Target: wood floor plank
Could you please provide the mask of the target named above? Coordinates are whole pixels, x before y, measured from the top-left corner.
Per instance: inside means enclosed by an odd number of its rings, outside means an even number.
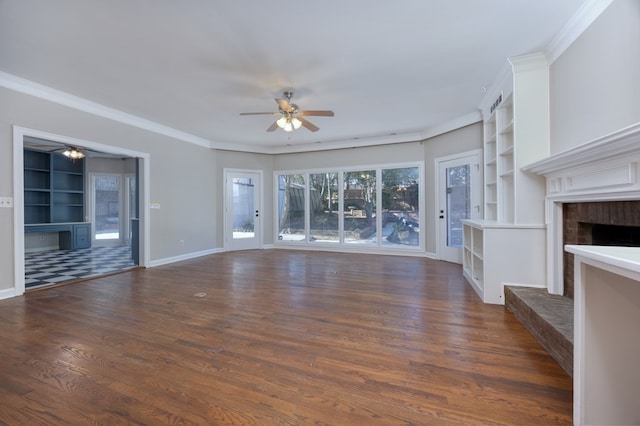
[[[290,425],[313,424],[349,425],[502,424],[572,424],[572,380],[503,306],[484,305],[464,280],[459,265],[413,257],[277,250],[222,253],[146,270],[136,270],[70,285],[31,292],[22,297],[0,301],[0,356],[0,424],[221,424]]]

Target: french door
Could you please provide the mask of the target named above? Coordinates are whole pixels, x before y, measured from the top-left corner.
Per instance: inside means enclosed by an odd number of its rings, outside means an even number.
[[[436,160],[438,173],[438,221],[439,259],[456,263],[462,263],[462,220],[480,217],[480,209],[482,186],[479,170],[480,166],[480,150]]]
[[[92,200],[91,204],[92,212],[93,234],[93,245],[119,245],[125,241],[125,220],[123,220],[123,178],[122,174],[91,173],[91,194]]]
[[[237,250],[256,249],[261,247],[262,234],[261,229],[261,193],[262,171],[225,170],[225,244],[225,250]]]

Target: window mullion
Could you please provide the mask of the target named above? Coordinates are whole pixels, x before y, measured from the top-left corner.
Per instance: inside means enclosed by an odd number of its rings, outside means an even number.
[[[344,244],[344,173],[341,169],[338,173],[338,207],[339,215],[338,219],[339,237],[339,244],[342,245]]]
[[[310,198],[310,174],[306,172],[303,176],[304,182],[304,207],[305,213],[304,217],[305,227],[305,241],[306,243],[310,242],[310,221],[311,223],[310,216],[310,205],[311,207]]]
[[[378,168],[376,171],[376,190],[375,194],[376,198],[376,224],[377,246],[380,247],[382,246],[382,189],[382,169]]]

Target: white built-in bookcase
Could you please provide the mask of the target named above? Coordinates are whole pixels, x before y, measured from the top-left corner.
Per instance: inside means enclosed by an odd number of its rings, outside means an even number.
[[[465,221],[464,228],[463,269],[465,277],[486,303],[504,303],[504,285],[546,287],[544,206],[545,182],[539,176],[521,171],[522,167],[549,156],[549,76],[548,63],[543,53],[510,58],[504,71],[487,93],[481,105],[484,123],[484,219]]]

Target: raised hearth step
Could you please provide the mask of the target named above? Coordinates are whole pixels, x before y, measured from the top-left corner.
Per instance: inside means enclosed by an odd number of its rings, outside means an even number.
[[[569,375],[573,378],[573,322],[574,308],[573,299],[563,296],[549,294],[546,289],[514,286],[505,286],[505,307],[509,310],[552,356]]]

